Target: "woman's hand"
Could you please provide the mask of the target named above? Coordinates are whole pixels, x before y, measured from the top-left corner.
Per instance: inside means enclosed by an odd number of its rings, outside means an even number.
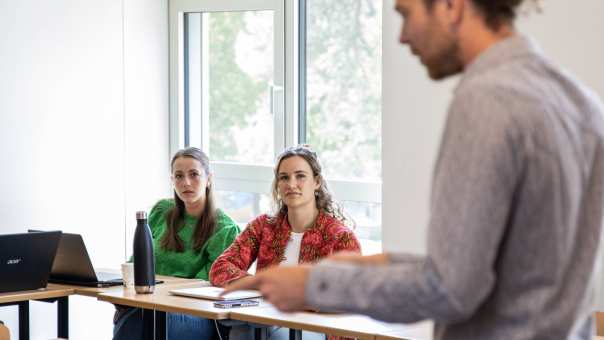
[[[305,265],[299,266],[278,266],[263,270],[255,275],[242,278],[234,282],[228,284],[221,295],[227,294],[230,292],[239,290],[252,289],[258,290],[266,300],[280,310],[288,312],[303,310],[307,305],[305,299],[305,289],[310,269],[310,267]]]

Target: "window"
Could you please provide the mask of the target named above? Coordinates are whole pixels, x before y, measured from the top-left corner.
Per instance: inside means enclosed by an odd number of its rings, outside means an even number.
[[[366,240],[381,241],[381,45],[381,22],[382,0],[301,0],[301,39],[300,74],[302,93],[300,101],[300,137],[320,154],[327,178],[337,185],[336,197],[342,200],[346,212],[352,216],[357,225],[356,233],[358,237]]]
[[[275,128],[274,109],[275,78],[283,78],[275,72],[274,12],[270,10],[257,11],[238,11],[199,13],[187,13],[183,15],[185,32],[185,56],[189,62],[185,72],[185,85],[187,89],[185,103],[185,144],[202,146],[217,161],[243,162],[253,164],[271,164],[273,153],[266,150],[275,150]]]
[[[329,186],[357,225],[356,234],[363,239],[381,242],[381,1],[377,0],[172,0],[170,5],[171,101],[171,151],[189,145],[203,148],[210,156],[221,206],[242,225],[258,214],[267,211],[270,205],[270,188],[274,158],[284,147],[303,142],[310,144],[319,154]]]
[[[305,140],[321,153],[328,177],[336,178],[361,179],[375,181],[381,178],[380,118],[381,110],[381,1],[371,0],[306,0],[306,84],[305,127]]]

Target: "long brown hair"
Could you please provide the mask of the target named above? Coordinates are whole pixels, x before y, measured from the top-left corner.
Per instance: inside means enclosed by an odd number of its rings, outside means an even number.
[[[184,243],[177,233],[184,227],[185,213],[185,205],[174,190],[174,196],[175,206],[167,213],[166,217],[167,229],[160,241],[161,249],[179,252],[184,252]],[[206,187],[205,196],[205,205],[201,216],[198,220],[193,233],[193,250],[199,252],[208,239],[213,235],[216,228],[216,211],[214,201],[212,185],[210,181]],[[194,147],[189,147],[180,150],[174,154],[171,163],[171,171],[173,171],[174,162],[181,157],[188,157],[199,161],[207,177],[210,174],[209,159],[205,153],[199,149]]]
[[[308,145],[300,145],[287,148],[278,156],[274,170],[274,178],[272,184],[272,188],[273,208],[275,212],[273,218],[280,216],[284,216],[287,212],[287,207],[279,196],[278,191],[278,180],[279,168],[282,161],[291,157],[298,156],[304,159],[309,165],[313,173],[314,178],[319,183],[319,187],[315,192],[315,196],[316,206],[318,210],[327,214],[339,220],[345,224],[354,227],[354,223],[351,219],[347,218],[339,204],[335,202],[324,178],[322,174],[322,168],[317,155]]]

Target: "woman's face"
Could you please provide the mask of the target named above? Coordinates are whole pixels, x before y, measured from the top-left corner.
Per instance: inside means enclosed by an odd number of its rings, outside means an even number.
[[[206,189],[209,184],[210,176],[206,174],[200,162],[194,158],[188,157],[179,157],[174,162],[172,166],[172,180],[174,189],[178,197],[184,202],[186,206],[205,202],[205,197]]]
[[[319,182],[314,175],[310,166],[301,156],[292,156],[281,161],[277,174],[277,189],[279,195],[289,210],[310,205],[316,206],[316,201],[314,193],[320,186]]]

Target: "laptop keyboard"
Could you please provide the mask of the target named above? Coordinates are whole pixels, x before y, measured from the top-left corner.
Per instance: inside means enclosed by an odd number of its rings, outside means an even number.
[[[121,281],[122,279],[121,274],[112,273],[102,272],[95,272],[95,273],[97,277],[98,281],[102,282],[115,281]]]

